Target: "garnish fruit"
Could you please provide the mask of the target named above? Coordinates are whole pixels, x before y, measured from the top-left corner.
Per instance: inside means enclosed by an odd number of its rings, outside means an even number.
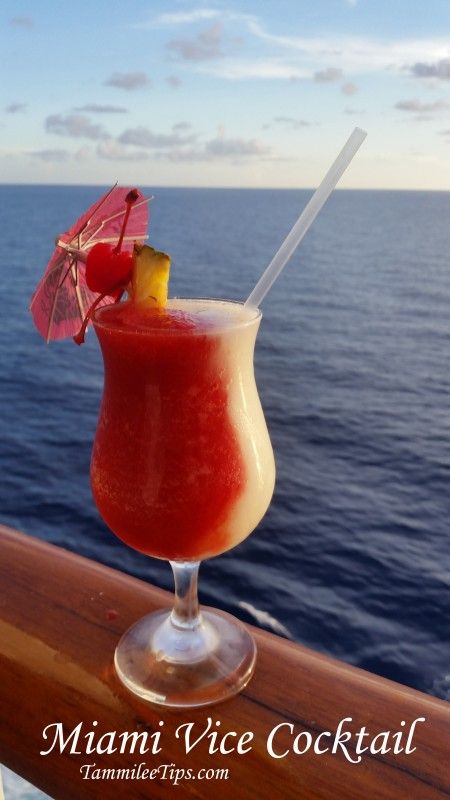
[[[136,243],[134,247],[134,263],[131,284],[128,289],[132,302],[143,303],[161,308],[166,306],[168,294],[168,285],[170,269],[170,258],[166,253],[156,250],[150,246]]]
[[[87,257],[86,264],[86,283],[91,291],[113,296],[117,287],[126,285],[130,281],[133,265],[133,261],[131,253],[127,252],[117,252],[111,245],[104,243],[98,243],[92,248]]]
[[[122,252],[121,249],[132,205],[137,201],[139,195],[136,189],[131,189],[125,198],[126,208],[119,238],[115,246],[105,243],[99,242],[89,252],[86,262],[86,282],[89,289],[100,294],[92,304],[86,314],[79,332],[73,338],[77,345],[84,343],[86,330],[93,313],[102,299],[108,296],[113,297],[116,302],[120,299],[125,288],[131,279],[133,267],[133,256],[128,252]]]

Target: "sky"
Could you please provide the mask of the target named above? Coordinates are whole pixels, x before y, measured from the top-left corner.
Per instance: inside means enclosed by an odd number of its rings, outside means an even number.
[[[450,190],[450,0],[240,0],[165,0],[136,0],[63,3],[51,0],[3,0],[0,21],[1,78],[0,83],[0,183],[135,184],[145,186],[223,186],[300,188],[316,186],[355,125],[366,130],[369,137],[339,185],[343,187]]]

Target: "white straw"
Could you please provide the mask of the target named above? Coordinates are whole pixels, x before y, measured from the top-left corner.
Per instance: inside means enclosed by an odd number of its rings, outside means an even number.
[[[366,137],[367,133],[359,128],[355,128],[344,146],[311,198],[295,224],[283,242],[246,301],[245,305],[258,307],[276,279],[294,252],[325,203]]]

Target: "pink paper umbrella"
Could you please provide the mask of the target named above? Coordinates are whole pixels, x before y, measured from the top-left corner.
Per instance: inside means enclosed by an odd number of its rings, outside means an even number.
[[[130,191],[129,187],[119,187],[115,186],[84,213],[70,229],[56,239],[57,246],[31,299],[30,308],[37,329],[47,341],[73,336],[78,332],[89,308],[99,295],[88,288],[85,277],[85,262],[90,249],[99,242],[114,244],[118,242],[127,206],[125,199]],[[147,238],[148,216],[148,203],[150,198],[146,198],[138,190],[138,198],[131,209],[122,247],[123,251],[131,251],[135,241],[141,241]],[[114,298],[108,296],[102,299],[98,305],[106,305],[114,302]]]

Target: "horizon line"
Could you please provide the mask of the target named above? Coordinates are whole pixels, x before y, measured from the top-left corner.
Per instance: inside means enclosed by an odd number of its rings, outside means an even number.
[[[213,185],[165,184],[138,184],[145,189],[151,188],[152,190],[165,189],[201,190],[262,191],[315,191],[316,186],[300,186],[296,187],[276,186],[263,186]],[[110,183],[104,183],[100,182],[90,183],[18,182],[4,182],[0,180],[0,187],[33,187],[66,188],[103,188],[113,185]],[[439,189],[402,187],[338,187],[333,190],[333,194],[337,192],[406,192],[439,193],[450,193],[450,188]]]

